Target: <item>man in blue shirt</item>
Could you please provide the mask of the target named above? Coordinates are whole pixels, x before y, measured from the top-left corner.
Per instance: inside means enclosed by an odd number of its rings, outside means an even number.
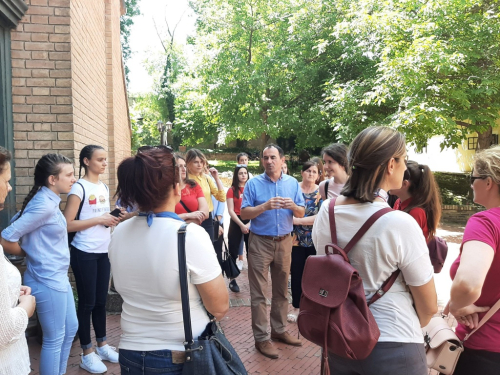
[[[291,345],[302,346],[301,341],[290,335],[286,330],[286,317],[288,309],[287,286],[291,260],[292,244],[293,217],[303,217],[305,212],[305,202],[296,178],[283,174],[281,168],[284,161],[283,151],[278,145],[270,144],[264,148],[262,161],[266,172],[257,176],[248,181],[245,187],[241,209],[241,219],[246,220],[252,220],[251,231],[249,239],[248,264],[248,271],[251,299],[252,327],[255,340],[255,347],[264,355],[273,359],[278,358],[278,351],[269,340],[267,332],[267,321],[266,292],[268,284],[268,275],[270,269],[272,282],[271,323],[271,339],[284,342]]]

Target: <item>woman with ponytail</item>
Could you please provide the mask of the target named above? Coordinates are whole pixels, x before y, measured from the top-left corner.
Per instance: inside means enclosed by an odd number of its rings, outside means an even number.
[[[425,238],[427,242],[434,238],[438,227],[441,215],[441,203],[439,189],[433,174],[427,165],[419,164],[414,161],[408,161],[407,165],[407,169],[404,174],[404,180],[401,189],[391,189],[390,194],[399,197],[394,206],[394,209],[406,212],[414,218],[422,229]]]
[[[59,375],[65,373],[70,350],[77,328],[77,321],[73,293],[67,276],[70,260],[66,221],[59,208],[61,194],[67,194],[75,182],[73,164],[68,158],[59,154],[47,154],[40,159],[35,168],[34,176],[35,184],[24,201],[21,210],[13,219],[13,223],[2,232],[2,246],[6,252],[16,255],[26,255],[27,268],[24,274],[24,282],[31,290],[31,294],[36,298],[38,318],[43,332],[43,341],[40,359],[40,375]]]
[[[75,278],[79,301],[77,314],[79,325],[78,332],[83,354],[80,367],[91,373],[104,373],[108,368],[103,364],[102,359],[114,363],[118,363],[118,353],[107,344],[106,331],[106,304],[110,275],[110,265],[108,257],[108,247],[111,236],[110,227],[115,226],[119,223],[121,219],[110,214],[110,203],[108,187],[100,179],[100,175],[105,172],[107,164],[107,154],[103,147],[94,145],[86,145],[79,154],[80,172],[84,169],[84,176],[75,183],[69,193],[64,213],[67,223],[67,232],[76,232],[70,244],[71,265]],[[91,318],[93,323],[97,344],[97,355],[94,351],[91,339]]]

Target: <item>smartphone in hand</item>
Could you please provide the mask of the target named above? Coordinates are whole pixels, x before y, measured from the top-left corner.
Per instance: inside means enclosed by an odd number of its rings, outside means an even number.
[[[110,215],[117,217],[121,214],[121,210],[119,208],[115,208],[114,210],[110,212]],[[109,228],[109,226],[104,226],[107,228]]]

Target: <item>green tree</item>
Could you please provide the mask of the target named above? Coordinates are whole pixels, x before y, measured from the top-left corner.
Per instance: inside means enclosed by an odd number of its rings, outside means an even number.
[[[184,142],[193,143],[218,134],[220,142],[227,142],[236,139],[260,139],[264,144],[271,137],[296,135],[300,145],[317,145],[318,139],[333,138],[325,125],[321,106],[324,85],[331,76],[329,72],[332,65],[327,54],[319,54],[315,48],[317,43],[328,36],[330,27],[325,27],[320,15],[328,12],[331,6],[319,0],[312,0],[305,3],[301,1],[227,0],[195,0],[192,5],[198,17],[196,36],[193,41],[197,62],[190,72],[191,84],[184,85],[183,97],[179,104],[177,132],[182,135]]]
[[[364,128],[371,125],[393,126],[405,133],[409,142],[423,148],[434,135],[445,135],[442,147],[457,147],[468,134],[479,133],[479,148],[488,147],[492,141],[491,131],[500,113],[500,39],[499,0],[386,0],[341,0],[334,2],[317,0],[192,0],[192,6],[198,16],[196,36],[192,40],[194,52],[191,65],[177,78],[176,131],[187,145],[217,138],[223,143],[236,139],[261,139],[263,144],[271,137],[296,137],[298,147],[323,145],[336,140],[348,143]]]
[[[161,136],[158,130],[157,125],[158,121],[162,121],[164,118],[164,106],[156,94],[150,93],[136,96],[138,97],[131,98],[131,113],[132,135],[132,151],[135,152],[140,147],[144,145],[159,145]]]
[[[126,13],[120,18],[120,29],[121,41],[123,57],[125,68],[125,72],[127,83],[129,82],[128,74],[130,70],[127,63],[131,56],[131,50],[129,42],[131,28],[134,22],[133,17],[140,14],[139,3],[140,0],[124,0]]]
[[[381,2],[372,0],[351,1],[345,0],[335,3],[343,21],[336,24],[334,32],[326,43],[332,45],[343,46],[343,59],[349,66],[357,61],[368,67],[349,80],[341,80],[335,75],[329,82],[325,108],[329,121],[343,138],[349,139],[362,128],[372,124],[382,124],[396,127],[405,133],[409,141],[423,148],[431,136],[445,135],[443,146],[457,147],[468,134],[476,131],[479,135],[479,148],[488,148],[492,141],[491,130],[500,113],[500,25],[498,0],[467,0],[461,1],[439,0],[422,1],[414,0],[401,0]]]

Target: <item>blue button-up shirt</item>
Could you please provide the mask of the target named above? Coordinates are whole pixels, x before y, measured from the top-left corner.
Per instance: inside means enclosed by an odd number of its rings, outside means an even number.
[[[296,179],[283,173],[277,182],[273,182],[265,172],[251,179],[246,183],[243,195],[243,199],[241,208],[250,207],[255,207],[264,203],[274,197],[290,198],[299,206],[305,206],[305,203],[302,192]],[[273,210],[268,210],[251,220],[251,231],[257,235],[278,236],[282,236],[291,233],[293,229],[293,211],[289,209],[275,209]]]
[[[21,217],[17,219],[19,213],[14,217],[11,225],[2,231],[2,237],[9,242],[18,242],[21,238],[22,242],[21,246],[27,255],[27,273],[39,282],[54,290],[68,291],[68,270],[70,262],[70,255],[68,245],[67,223],[59,207],[60,197],[55,193],[46,187],[42,187],[30,201],[27,205]]]

